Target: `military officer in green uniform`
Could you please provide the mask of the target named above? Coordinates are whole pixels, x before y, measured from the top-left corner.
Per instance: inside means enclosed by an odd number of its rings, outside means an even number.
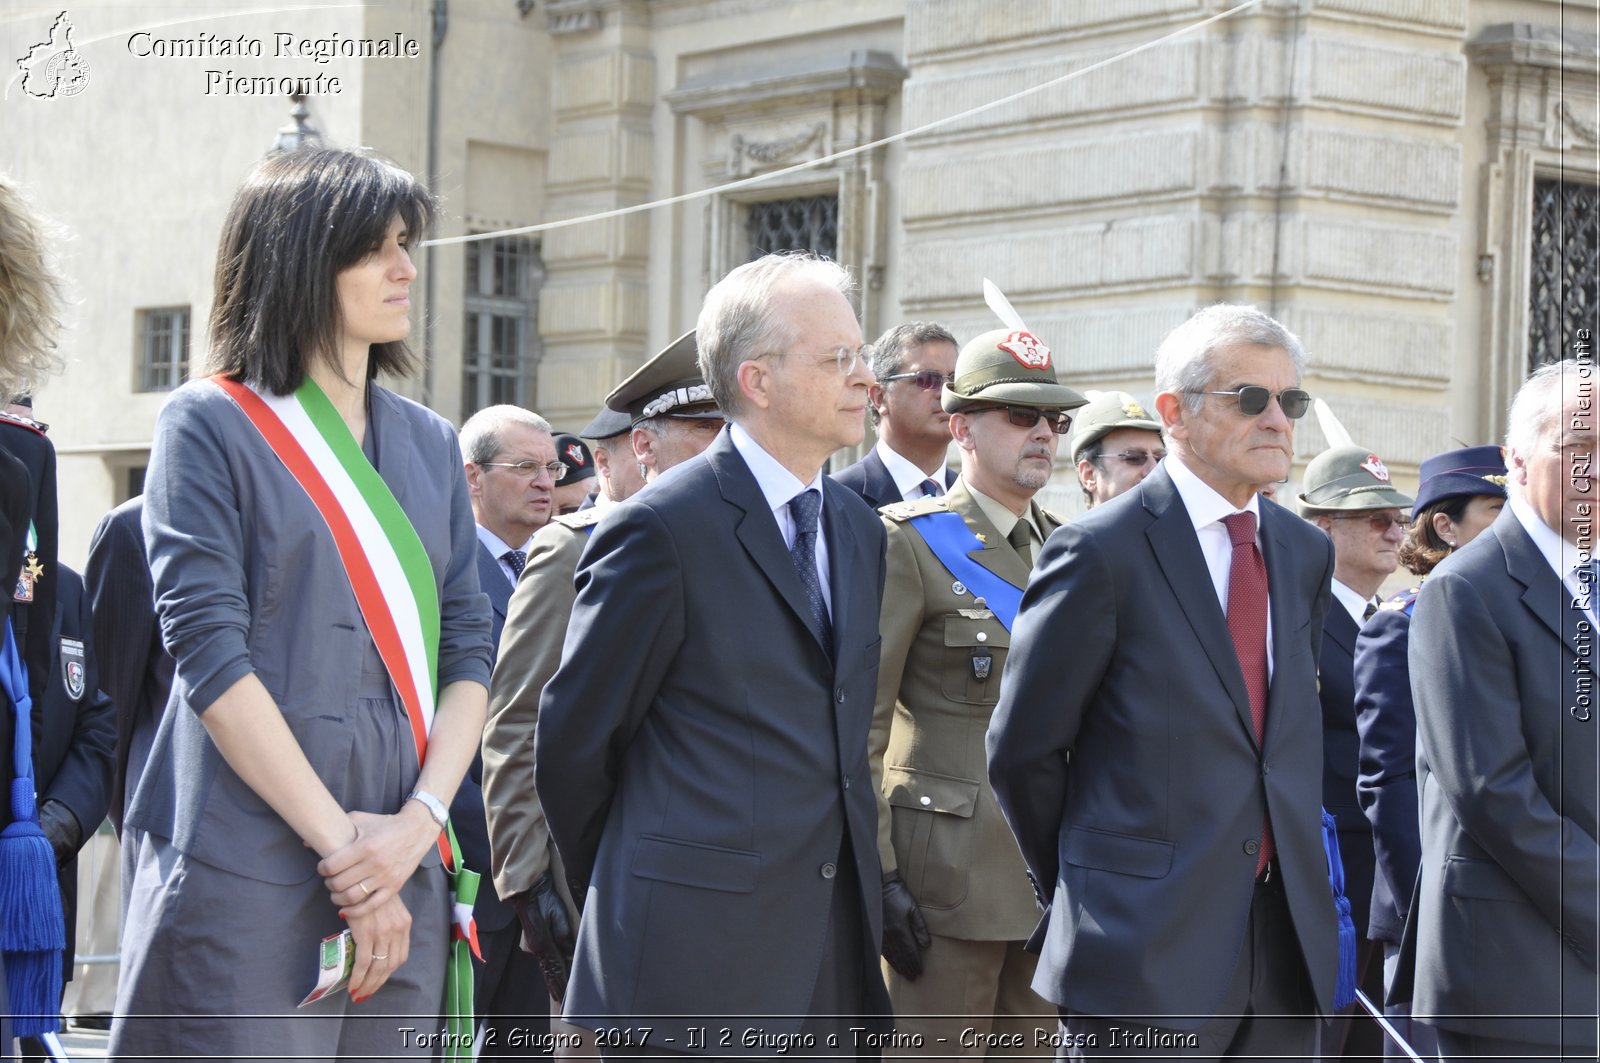
[[[1036,958],[1022,947],[1040,917],[1021,856],[987,782],[984,735],[1000,690],[1012,621],[1036,553],[1061,520],[1032,501],[1051,475],[1058,444],[1085,397],[1057,381],[1050,350],[1030,332],[1002,329],[979,335],[962,350],[941,399],[962,459],[962,472],[947,494],[885,506],[887,573],[881,620],[882,657],[871,746],[872,763],[880,785],[879,846],[884,874],[886,978],[896,1012],[897,1038],[891,1054],[929,1055],[1037,1052],[1035,1029],[1054,1030],[1055,1011],[1030,989]]]
[[[524,570],[510,601],[490,693],[489,715],[483,738],[483,786],[495,887],[500,896],[512,899],[523,928],[523,947],[536,955],[555,1002],[563,998],[577,930],[577,913],[566,890],[534,784],[534,740],[541,692],[559,664],[575,594],[574,575],[590,533],[609,508],[598,506],[554,517],[531,542]],[[607,410],[631,419],[633,452],[647,482],[663,471],[702,452],[725,423],[697,366],[694,333],[681,336],[624,381],[606,399]],[[584,647],[582,652],[606,654],[628,652],[627,647]],[[626,480],[608,476],[612,489]]]
[[[1088,392],[1089,402],[1075,413],[1069,446],[1088,508],[1104,503],[1137,485],[1165,457],[1166,451],[1159,421],[1152,417],[1131,394],[1122,391]]]

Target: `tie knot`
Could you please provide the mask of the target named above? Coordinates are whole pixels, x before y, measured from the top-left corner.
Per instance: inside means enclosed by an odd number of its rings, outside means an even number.
[[[792,517],[795,521],[797,536],[816,531],[817,519],[821,504],[821,496],[819,491],[808,489],[795,496],[789,503]]]
[[[506,551],[501,557],[511,569],[515,578],[520,578],[526,563],[526,555],[524,551],[513,549]]]
[[[1254,542],[1256,533],[1256,516],[1248,511],[1229,515],[1221,519],[1227,528],[1231,545],[1236,547]]]
[[[928,477],[923,484],[923,491],[924,497],[935,497],[943,495],[945,492],[943,484],[933,477]]]

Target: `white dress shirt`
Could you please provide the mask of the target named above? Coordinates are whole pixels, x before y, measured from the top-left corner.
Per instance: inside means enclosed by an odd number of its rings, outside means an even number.
[[[1586,589],[1577,575],[1589,560],[1582,550],[1549,527],[1520,495],[1510,494],[1508,500],[1510,509],[1565,587],[1573,607],[1585,609],[1591,623],[1600,624],[1595,597],[1600,596],[1600,588]]]
[[[1192,522],[1216,594],[1225,617],[1228,603],[1228,587],[1233,551],[1231,540],[1223,518],[1239,512],[1248,512],[1256,516],[1256,545],[1261,550],[1261,515],[1258,495],[1252,495],[1243,510],[1237,509],[1187,467],[1176,452],[1169,452],[1165,465]],[[1274,641],[1272,623],[1272,607],[1269,594],[1266,647],[1269,685],[1274,669]]]
[[[500,538],[480,524],[475,526],[479,541],[487,548],[510,584],[514,587],[517,582],[517,577],[510,565],[502,558],[505,553],[514,548],[503,542]],[[519,548],[526,554],[531,544],[532,536]]]
[[[926,473],[890,447],[880,438],[873,448],[884,464],[903,500],[908,501],[918,500],[927,496],[926,481],[934,478],[942,488],[946,486],[945,470],[942,466],[932,474]]]
[[[772,512],[786,547],[792,549],[797,530],[788,504],[804,490],[816,490],[823,503],[819,508],[817,534],[815,541],[816,568],[825,604],[831,617],[832,610],[829,561],[823,525],[825,502],[821,471],[810,484],[804,484],[771,455],[738,423],[730,423],[731,442],[751,472]]]
[[[1346,610],[1359,628],[1364,624],[1364,614],[1369,605],[1378,605],[1376,598],[1364,598],[1356,591],[1335,579],[1331,583],[1332,593],[1337,600]]]

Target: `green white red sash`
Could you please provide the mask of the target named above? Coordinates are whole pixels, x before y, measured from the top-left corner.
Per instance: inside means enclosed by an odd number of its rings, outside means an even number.
[[[211,380],[232,399],[311,500],[328,527],[364,619],[407,714],[420,766],[424,762],[437,698],[440,613],[437,588],[431,562],[411,522],[326,395],[308,375],[291,396],[269,395],[219,375]],[[461,866],[453,829],[447,828],[439,837],[439,851],[452,881],[454,923],[449,995],[459,999],[464,978],[468,1057],[471,1043],[471,967],[464,955],[468,948],[481,959],[471,912],[479,875]]]

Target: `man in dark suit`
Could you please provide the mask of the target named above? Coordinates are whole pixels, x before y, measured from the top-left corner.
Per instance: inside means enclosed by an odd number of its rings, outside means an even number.
[[[954,484],[956,472],[946,467],[950,442],[949,415],[941,406],[941,389],[953,378],[958,346],[950,331],[935,323],[913,322],[890,328],[872,346],[870,367],[877,381],[869,388],[869,409],[879,440],[862,459],[833,475],[836,480],[858,494],[874,509],[890,503],[941,495]]]
[[[1333,566],[1331,546],[1316,530],[1255,492],[1290,469],[1293,418],[1303,415],[1310,399],[1298,386],[1305,358],[1298,339],[1252,307],[1217,305],[1201,311],[1166,337],[1156,357],[1157,404],[1170,450],[1167,460],[1138,486],[1054,532],[1037,562],[1014,630],[1003,691],[988,734],[989,776],[1047,911],[1035,989],[1058,1006],[1062,1025],[1058,1056],[1167,1055],[1187,1059],[1244,1054],[1303,1059],[1314,1051],[1317,1011],[1332,1012],[1337,937],[1320,830],[1321,747],[1315,671]]]
[[[1414,501],[1394,488],[1386,464],[1366,447],[1345,445],[1330,447],[1308,463],[1299,500],[1300,513],[1328,535],[1335,554],[1331,604],[1325,620],[1319,674],[1323,727],[1323,808],[1335,818],[1347,896],[1359,941],[1356,957],[1356,984],[1376,1002],[1383,993],[1381,950],[1368,933],[1375,864],[1372,828],[1361,808],[1355,786],[1361,756],[1355,709],[1354,656],[1360,627],[1379,610],[1378,590],[1398,566],[1400,545],[1405,536],[1404,512]],[[1365,1058],[1382,1054],[1382,1031],[1367,1019],[1359,1003],[1352,1003],[1324,1033],[1322,1048],[1325,1057]]]
[[[491,603],[493,645],[498,648],[511,594],[522,573],[533,534],[550,521],[555,511],[552,492],[560,464],[550,426],[542,416],[517,406],[497,405],[478,411],[462,425],[460,440],[479,545],[477,562],[479,585]],[[449,809],[465,864],[485,876],[474,909],[483,961],[475,964],[475,1008],[485,1032],[481,1054],[489,1058],[525,1054],[526,1031],[548,1032],[550,1003],[535,963],[520,947],[520,929],[510,902],[498,896],[488,877],[490,854],[482,786],[482,754],[475,757]]]
[[[1423,584],[1414,612],[1409,657],[1418,729],[1418,784],[1423,832],[1420,879],[1406,934],[1416,936],[1414,1015],[1431,1017],[1445,1058],[1595,1058],[1596,959],[1600,949],[1600,825],[1597,821],[1596,593],[1594,555],[1596,416],[1593,360],[1544,365],[1522,386],[1512,404],[1507,435],[1509,503],[1491,527],[1442,562]]]
[[[116,750],[109,815],[120,834],[124,806],[135,788],[173,682],[174,662],[163,646],[155,612],[153,588],[142,531],[143,495],[125,501],[102,518],[92,537],[84,579],[93,614],[101,687],[110,698],[116,712]]]
[[[878,615],[884,579],[884,528],[859,497],[820,474],[830,453],[861,441],[870,371],[860,358],[861,337],[842,267],[810,256],[770,255],[735,269],[708,293],[695,329],[705,378],[731,425],[704,454],[681,464],[597,523],[576,575],[577,594],[560,667],[543,692],[536,735],[536,784],[575,896],[586,896],[565,1013],[570,1022],[619,1029],[602,1051],[774,1054],[783,1046],[809,1054],[870,1054],[851,1031],[887,1032],[888,999],[878,967],[882,903],[868,739],[879,663]]]

